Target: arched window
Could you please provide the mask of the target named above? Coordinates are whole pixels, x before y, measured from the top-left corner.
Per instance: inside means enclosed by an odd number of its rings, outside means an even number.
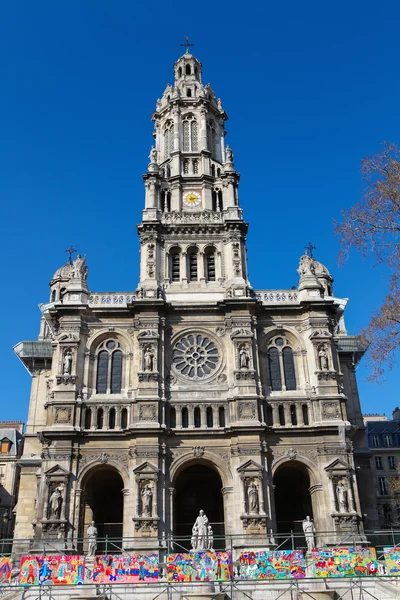
[[[267,405],[266,411],[266,415],[267,425],[272,426],[273,424],[273,411],[271,406],[269,405]]]
[[[215,167],[215,164],[212,164],[211,169],[211,174],[214,178],[216,173]]]
[[[210,151],[213,158],[216,158],[216,131],[215,127],[213,123],[208,123],[207,126],[207,140],[208,150]]]
[[[285,420],[284,407],[281,405],[280,405],[278,410],[279,418],[279,424],[282,426],[286,425],[285,424]]]
[[[176,410],[174,407],[170,407],[170,427],[172,428],[176,428]]]
[[[191,115],[187,115],[184,120],[182,125],[183,137],[183,152],[196,152],[198,149],[198,125],[196,119]]]
[[[219,426],[221,427],[225,427],[225,410],[223,406],[219,407],[218,415],[219,417]]]
[[[115,408],[111,408],[109,412],[109,421],[108,425],[109,429],[115,429],[116,417],[116,413]]]
[[[193,162],[193,174],[198,174],[198,160],[194,159]]]
[[[296,407],[295,405],[291,405],[290,407],[291,423],[293,426],[297,426],[297,418]]]
[[[122,385],[122,352],[120,349],[120,343],[112,339],[101,343],[98,349],[97,363],[96,392],[99,394],[117,394],[121,393]]]
[[[192,248],[190,249],[189,249],[187,254],[188,268],[188,278],[189,282],[196,281],[197,281],[198,277],[197,260],[197,248]]]
[[[269,341],[268,357],[271,391],[296,390],[297,386],[296,381],[296,376],[293,352],[288,340],[282,336],[278,336]]]
[[[178,70],[179,76],[180,78],[182,75],[182,69],[180,66]]]
[[[207,427],[212,428],[213,426],[213,412],[211,407],[207,407],[206,413]]]
[[[213,211],[217,211],[217,193],[214,189],[212,192],[212,209]]]
[[[165,127],[164,132],[164,160],[169,159],[170,155],[174,148],[174,129],[173,124],[172,122],[168,122]]]
[[[178,248],[173,248],[170,252],[170,278],[172,282],[176,282],[180,281],[180,249]]]
[[[56,290],[53,290],[51,294],[51,302],[55,302],[56,298]]]
[[[191,75],[191,68],[190,64],[187,64],[185,70],[186,75]]]
[[[187,97],[191,97],[192,96],[192,92],[191,88],[188,88],[187,91]]]
[[[90,429],[91,427],[92,413],[91,409],[86,409],[85,416],[84,425],[84,429]]]
[[[103,428],[103,424],[104,412],[102,408],[99,408],[97,412],[97,429],[101,429]]]
[[[188,428],[188,408],[183,406],[181,415],[182,423],[182,428]]]
[[[304,425],[309,425],[309,421],[308,406],[305,404],[303,404],[302,407],[302,412]]]
[[[184,160],[183,163],[183,170],[184,174],[188,174],[189,172],[189,162],[188,160]]]
[[[126,429],[127,427],[127,409],[125,408],[123,408],[121,412],[121,429]]]
[[[215,256],[215,252],[214,248],[208,248],[205,252],[204,257],[205,255],[205,273],[207,281],[216,281],[216,277]]]
[[[201,418],[200,407],[196,406],[194,409],[194,424],[195,428],[200,428],[201,426]]]

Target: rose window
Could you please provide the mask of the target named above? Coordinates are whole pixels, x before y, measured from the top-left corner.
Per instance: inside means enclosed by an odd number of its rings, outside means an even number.
[[[213,373],[216,369],[219,362],[219,356],[217,348],[214,342],[200,334],[191,334],[181,338],[174,346],[172,356],[172,361],[175,368],[180,374],[192,379],[198,379],[206,377]]]

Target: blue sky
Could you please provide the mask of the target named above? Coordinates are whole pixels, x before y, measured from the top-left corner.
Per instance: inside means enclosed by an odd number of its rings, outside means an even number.
[[[241,172],[240,201],[249,224],[248,255],[251,284],[256,288],[289,288],[297,283],[298,260],[309,239],[317,246],[316,257],[330,269],[335,279],[335,295],[350,298],[347,313],[347,329],[355,334],[364,326],[385,295],[388,273],[354,254],[343,268],[336,267],[337,242],[331,221],[358,200],[361,186],[359,169],[362,156],[374,153],[385,139],[400,144],[400,38],[398,34],[399,2],[339,1],[234,2],[205,5],[179,1],[175,3],[89,0],[1,2],[0,10],[0,116],[0,197],[2,201],[1,238],[3,251],[2,288],[2,419],[26,419],[31,378],[13,354],[11,346],[22,340],[37,338],[39,326],[39,304],[48,300],[48,281],[67,256],[64,251],[70,244],[87,255],[90,289],[97,291],[128,291],[137,287],[139,248],[135,225],[140,221],[144,197],[141,175],[145,172],[152,140],[151,116],[156,101],[172,78],[173,63],[184,51],[179,45],[187,34],[196,45],[192,51],[203,63],[204,82],[210,81],[229,116],[227,140],[234,150],[236,167]],[[398,368],[388,375],[384,385],[366,383],[367,369],[363,364],[357,369],[363,412],[390,412],[398,402],[397,388]]]

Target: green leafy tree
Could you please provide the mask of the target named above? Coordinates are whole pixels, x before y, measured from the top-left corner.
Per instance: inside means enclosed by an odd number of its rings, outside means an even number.
[[[351,249],[356,248],[363,256],[372,255],[377,265],[384,265],[389,268],[391,275],[387,294],[382,305],[372,316],[362,335],[369,344],[369,361],[372,368],[370,379],[379,380],[383,375],[385,368],[391,369],[397,360],[400,343],[400,189],[400,150],[395,144],[385,143],[381,152],[362,160],[362,170],[364,185],[360,201],[349,210],[342,211],[342,220],[335,223],[335,233],[340,236],[341,248],[339,255],[339,265],[346,260]]]

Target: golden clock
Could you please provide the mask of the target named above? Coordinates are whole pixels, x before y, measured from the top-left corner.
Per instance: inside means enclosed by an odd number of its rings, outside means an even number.
[[[191,207],[195,207],[201,204],[201,193],[197,191],[188,191],[190,192],[185,192],[183,195],[183,201],[184,205]]]

